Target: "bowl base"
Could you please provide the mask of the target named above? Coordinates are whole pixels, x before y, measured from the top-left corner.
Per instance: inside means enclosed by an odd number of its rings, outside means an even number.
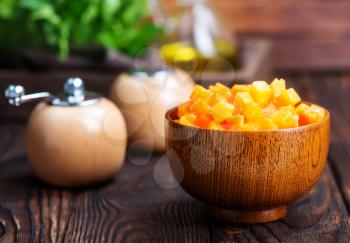
[[[208,212],[210,216],[216,219],[233,223],[262,223],[275,221],[284,217],[287,215],[287,206],[282,206],[266,210],[251,211],[247,211],[241,210],[242,211],[229,210],[215,207],[211,206],[208,206]]]

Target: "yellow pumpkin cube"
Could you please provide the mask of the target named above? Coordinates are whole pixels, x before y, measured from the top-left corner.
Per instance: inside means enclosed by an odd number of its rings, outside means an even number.
[[[262,111],[263,115],[269,117],[267,116],[271,116],[275,111],[276,113],[277,108],[276,107],[273,103],[271,103],[265,107]]]
[[[243,109],[243,114],[249,122],[250,121],[256,121],[262,117],[262,112],[260,107],[257,103],[253,102],[245,105]]]
[[[229,95],[231,95],[231,90],[226,86],[220,83],[216,83],[215,86],[211,85],[210,85],[209,89],[214,92],[219,93],[226,96]]]
[[[257,125],[260,131],[261,130],[274,130],[278,129],[278,126],[273,122],[271,118],[267,117],[260,119],[257,123]]]
[[[270,85],[272,89],[272,93],[274,98],[278,98],[282,93],[286,91],[286,83],[284,79],[274,79],[272,83]]]
[[[196,119],[196,115],[191,113],[188,113],[188,114],[181,116],[179,120],[177,121],[181,124],[187,126],[195,126],[194,123]]]
[[[215,122],[220,123],[224,121],[233,117],[233,113],[235,110],[235,106],[228,103],[224,101],[220,101],[211,108],[211,115],[213,118]]]
[[[245,85],[239,84],[235,84],[231,89],[232,94],[235,94],[239,92],[249,92],[251,87],[251,85]]]
[[[232,126],[230,130],[241,130],[244,125],[244,116],[240,114],[238,114],[234,115],[232,116],[234,117],[227,119],[227,123],[228,122],[232,123]]]
[[[293,106],[297,104],[301,101],[301,99],[297,92],[292,88],[290,88],[285,91],[281,93],[281,94],[277,99],[277,104],[281,106],[289,105],[293,105]]]
[[[254,131],[258,130],[258,126],[254,123],[252,122],[248,122],[243,125],[241,130],[246,131]]]
[[[289,128],[298,127],[299,123],[298,125],[299,116],[291,111],[287,109],[281,109],[277,111],[271,116],[272,121],[280,128]]]
[[[264,81],[254,81],[251,86],[251,88],[249,92],[251,96],[261,107],[265,107],[269,102],[271,98],[272,92],[270,85],[269,85]]]
[[[300,104],[296,107],[296,113],[299,115],[303,114],[310,106],[306,104],[302,103]]]
[[[292,105],[288,105],[280,107],[279,106],[279,110],[285,110],[289,111],[293,114],[297,114],[296,111],[295,107]]]
[[[199,98],[203,99],[205,101],[209,100],[209,99],[213,94],[213,92],[199,85],[196,85],[191,95],[191,100],[195,100]]]
[[[219,124],[215,123],[217,122],[211,121],[209,124],[208,129],[215,130],[223,130],[223,127]]]
[[[254,101],[248,92],[238,92],[235,96],[234,100],[234,104],[237,110],[239,111],[244,108],[245,105],[249,103],[253,103]]]

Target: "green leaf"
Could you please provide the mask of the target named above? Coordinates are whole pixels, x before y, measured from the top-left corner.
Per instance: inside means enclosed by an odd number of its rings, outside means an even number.
[[[70,49],[74,46],[85,46],[97,44],[105,48],[118,50],[129,55],[134,55],[143,48],[147,48],[160,32],[152,23],[146,23],[145,18],[148,13],[146,0],[0,0],[0,36],[3,36],[0,40],[2,46],[30,46],[35,47],[39,46],[52,47],[56,49],[59,57],[63,60],[68,57]]]
[[[0,3],[0,18],[4,18],[7,19],[13,17],[13,16],[15,12],[15,6],[17,2],[16,0],[1,0]]]
[[[102,17],[105,22],[106,22],[110,21],[115,14],[119,9],[121,6],[121,0],[102,0]]]
[[[127,25],[131,25],[140,20],[140,18],[144,17],[147,11],[147,9],[143,0],[133,0],[131,4],[125,10],[122,14],[122,18],[123,22]]]
[[[33,21],[42,20],[47,21],[54,25],[59,25],[61,21],[60,17],[56,14],[54,9],[50,5],[46,4],[41,6],[31,15],[30,19]]]

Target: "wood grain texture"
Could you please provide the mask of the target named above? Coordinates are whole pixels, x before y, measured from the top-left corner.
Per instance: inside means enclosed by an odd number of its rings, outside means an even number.
[[[138,158],[135,154],[129,156],[120,174],[112,182],[95,187],[76,190],[64,190],[43,184],[34,177],[30,171],[24,149],[24,129],[23,125],[1,123],[0,128],[0,242],[156,242],[318,242],[350,242],[349,211],[346,206],[349,202],[349,139],[350,135],[348,110],[350,86],[350,75],[338,73],[309,74],[305,73],[284,73],[279,75],[287,78],[306,100],[312,100],[330,109],[332,113],[332,130],[329,165],[315,187],[304,197],[289,206],[287,217],[279,221],[265,224],[247,225],[230,224],[210,219],[206,213],[204,205],[188,195],[179,187],[172,189],[165,189],[156,182],[153,175],[157,164],[161,161],[162,155],[144,156]],[[163,180],[171,178],[170,171],[163,171]],[[135,157],[145,162],[145,165],[135,166]]]
[[[167,152],[172,169],[184,189],[191,195],[209,205],[209,213],[216,218],[238,223],[253,223],[274,221],[285,216],[286,212],[285,206],[299,198],[313,187],[322,173],[328,152],[330,119],[328,111],[324,120],[311,125],[290,129],[271,131],[222,131],[202,129],[182,125],[176,122],[178,118],[177,108],[173,108],[166,113],[166,134]]]

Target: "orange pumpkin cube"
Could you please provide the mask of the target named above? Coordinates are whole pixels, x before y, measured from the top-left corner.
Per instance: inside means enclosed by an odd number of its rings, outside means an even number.
[[[190,112],[191,107],[189,102],[185,102],[187,103],[184,103],[178,106],[178,116],[181,117]]]
[[[195,120],[194,123],[197,126],[201,128],[208,128],[210,124],[210,123],[212,120],[210,116],[206,115],[198,115]]]
[[[308,109],[306,109],[304,113],[307,118],[309,122],[310,123],[314,123],[319,121],[323,119],[324,119],[325,115],[325,110],[322,108],[316,105],[312,104]]]
[[[208,114],[210,109],[210,108],[207,102],[206,103],[203,99],[199,98],[197,99],[193,102],[193,103],[191,107],[191,111],[196,114]]]
[[[281,93],[281,94],[277,99],[277,104],[281,106],[289,105],[293,105],[293,106],[297,104],[301,101],[301,99],[297,92],[292,88],[290,88],[285,91]]]

